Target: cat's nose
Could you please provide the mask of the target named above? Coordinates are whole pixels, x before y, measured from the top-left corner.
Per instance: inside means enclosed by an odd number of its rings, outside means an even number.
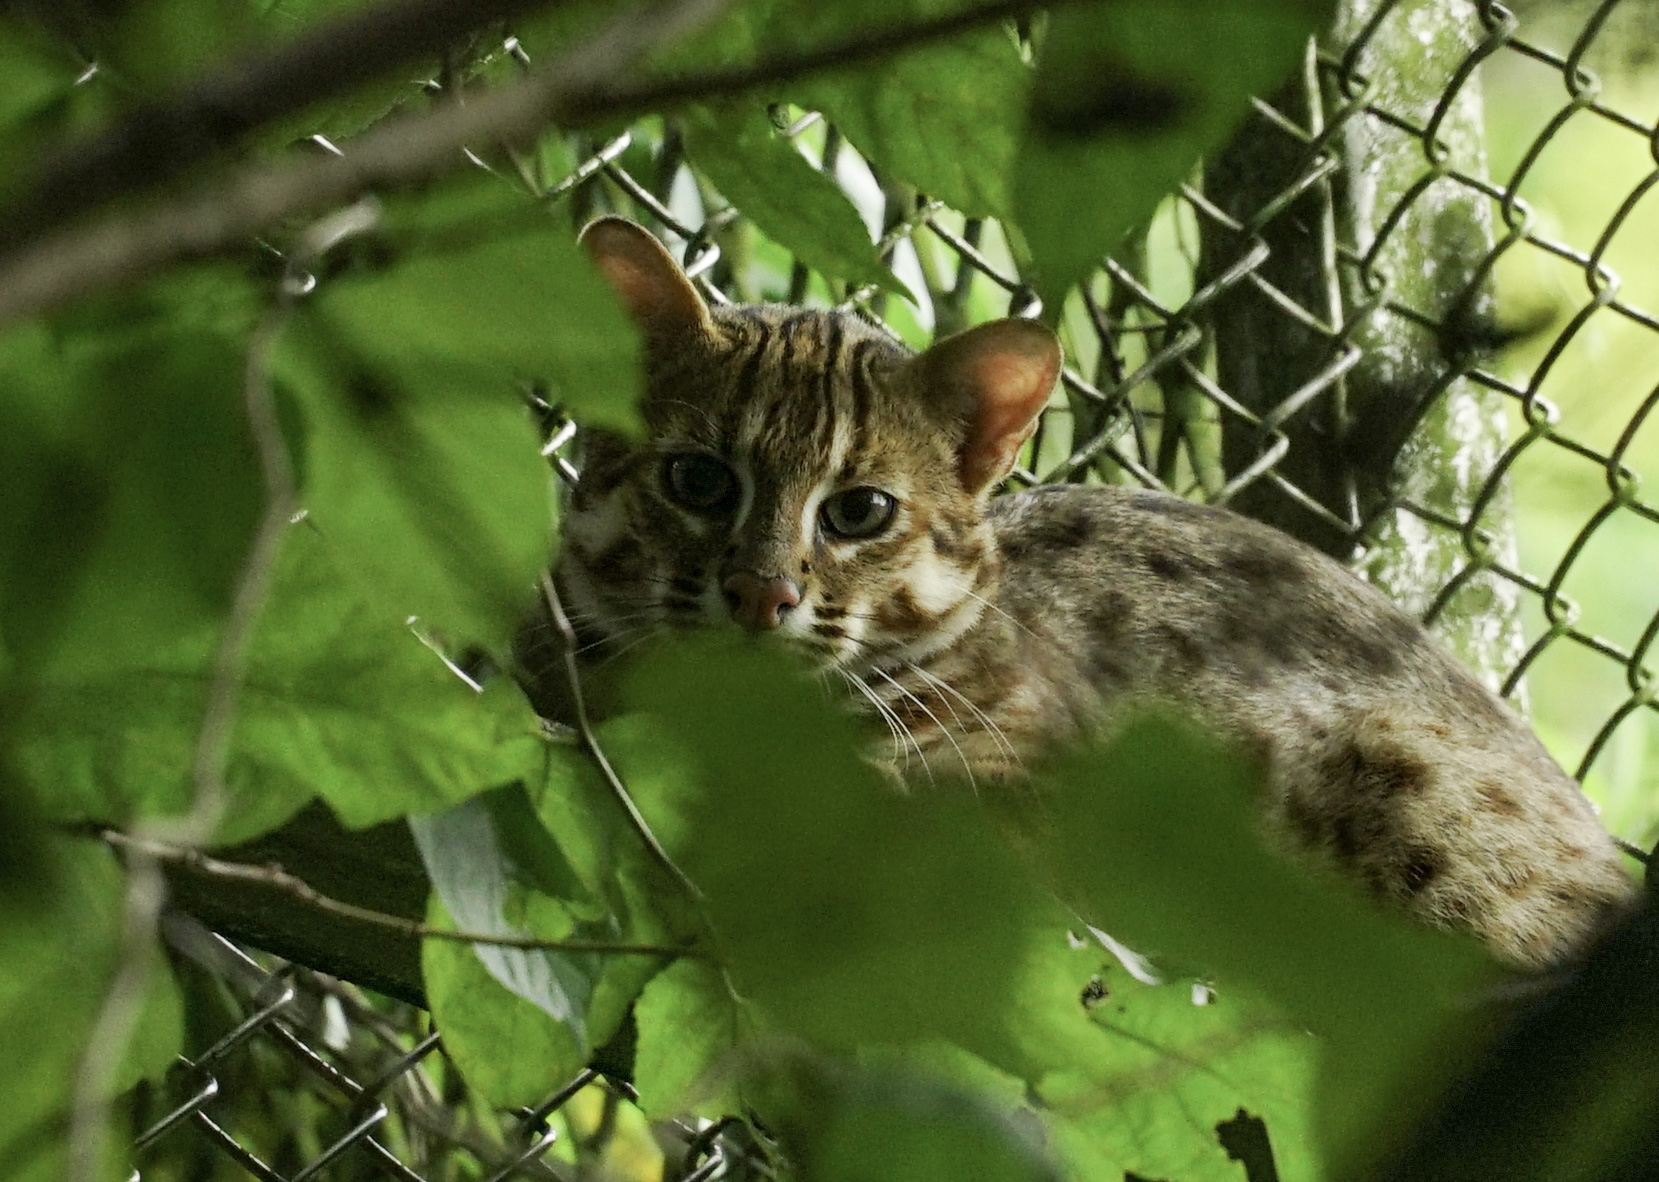
[[[778,627],[787,613],[800,603],[800,591],[796,584],[782,577],[766,578],[747,572],[739,572],[728,577],[721,586],[735,619],[746,628],[761,630]]]

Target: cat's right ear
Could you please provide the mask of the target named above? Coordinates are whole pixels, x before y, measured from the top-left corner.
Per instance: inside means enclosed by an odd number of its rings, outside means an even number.
[[[712,325],[706,304],[665,247],[651,234],[638,225],[620,217],[608,216],[593,221],[582,231],[579,241],[620,298],[635,322],[650,336],[670,336],[706,332]]]

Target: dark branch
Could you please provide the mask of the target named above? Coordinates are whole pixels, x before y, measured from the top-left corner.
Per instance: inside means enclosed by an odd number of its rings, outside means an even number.
[[[272,52],[246,55],[174,97],[141,106],[93,141],[68,147],[48,157],[24,205],[13,210],[3,232],[6,242],[17,242],[51,226],[61,225],[119,195],[143,192],[230,147],[253,130],[385,76],[402,67],[437,56],[456,41],[479,29],[564,0],[406,0],[354,13],[313,30]]]
[[[321,911],[421,939],[432,939],[531,950],[673,957],[699,957],[704,954],[694,948],[583,939],[556,939],[475,933],[433,927],[417,921],[353,904],[327,896],[275,864],[261,866],[218,860],[196,849],[136,837],[114,830],[99,830],[98,837],[111,846],[136,852],[157,862],[181,866],[195,873],[220,880],[252,884],[277,890]]]
[[[184,259],[224,252],[283,220],[346,202],[374,187],[418,181],[465,167],[464,147],[530,137],[548,125],[576,126],[663,109],[698,99],[748,92],[800,77],[872,60],[1042,8],[1032,0],[1002,0],[933,20],[876,30],[815,50],[776,57],[753,65],[622,86],[617,81],[624,69],[709,14],[712,0],[682,0],[645,23],[635,14],[618,21],[578,49],[534,70],[525,80],[419,116],[393,117],[349,143],[343,156],[245,168],[205,191],[144,210],[115,214],[87,227],[64,230],[20,248],[0,262],[0,324],[46,311]]]

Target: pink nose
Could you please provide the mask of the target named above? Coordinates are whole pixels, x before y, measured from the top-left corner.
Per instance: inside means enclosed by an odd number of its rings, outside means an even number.
[[[725,580],[722,587],[735,619],[746,628],[759,630],[777,628],[781,623],[784,615],[800,603],[800,591],[794,583],[781,577],[763,578],[753,573],[741,572],[732,575]]]

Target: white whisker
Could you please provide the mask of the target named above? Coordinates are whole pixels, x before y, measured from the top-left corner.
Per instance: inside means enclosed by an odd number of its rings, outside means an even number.
[[[970,764],[965,754],[950,731],[931,710],[924,701],[889,674],[877,667],[874,671],[919,708],[938,728],[956,752],[967,776],[970,787],[977,797],[977,783]]]
[[[906,666],[928,683],[953,696],[968,709],[997,744],[1017,763],[1021,762],[1017,751],[1001,729],[980,707],[949,683],[912,662],[907,662]]]

